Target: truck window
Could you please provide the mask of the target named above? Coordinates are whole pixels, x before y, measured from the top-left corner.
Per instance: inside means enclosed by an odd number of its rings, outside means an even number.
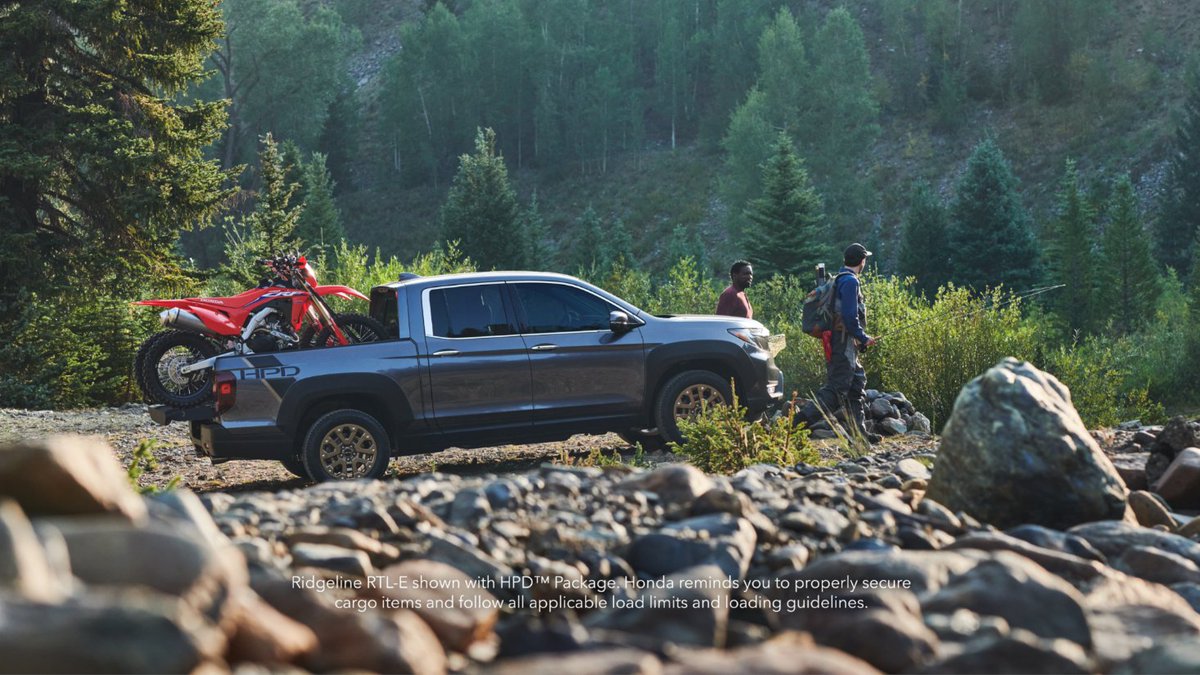
[[[550,283],[519,283],[514,285],[518,299],[523,310],[523,333],[542,333],[609,330],[609,313],[617,308],[606,301],[581,289],[562,284]]]
[[[479,337],[516,334],[516,330],[507,315],[503,298],[503,286],[498,284],[485,284],[432,289],[428,295],[433,336],[452,338]]]

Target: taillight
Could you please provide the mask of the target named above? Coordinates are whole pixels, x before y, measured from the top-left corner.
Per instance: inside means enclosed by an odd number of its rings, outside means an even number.
[[[232,373],[226,372],[221,372],[216,374],[214,380],[213,387],[215,402],[215,410],[218,415],[230,409],[234,404],[236,397],[236,378]]]

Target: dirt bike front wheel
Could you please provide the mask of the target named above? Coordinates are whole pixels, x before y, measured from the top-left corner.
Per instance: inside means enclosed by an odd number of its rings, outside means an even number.
[[[145,384],[145,394],[154,402],[181,408],[193,407],[208,402],[212,396],[212,380],[213,372],[211,368],[187,373],[182,372],[182,367],[218,355],[218,347],[202,335],[180,331],[168,331],[155,339],[147,348],[142,365],[142,378]]]

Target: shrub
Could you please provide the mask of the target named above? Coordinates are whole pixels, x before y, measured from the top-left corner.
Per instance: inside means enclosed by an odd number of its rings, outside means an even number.
[[[1095,337],[1066,346],[1061,345],[1048,353],[1044,367],[1070,389],[1072,402],[1086,426],[1092,428],[1113,426],[1126,419],[1139,418],[1145,423],[1161,421],[1165,416],[1162,406],[1150,400],[1145,386],[1139,387],[1126,385],[1129,371],[1123,368],[1120,361],[1130,353],[1127,340],[1117,340]]]
[[[904,392],[917,409],[927,415],[937,430],[945,422],[963,385],[1007,356],[1033,361],[1036,345],[1034,324],[1022,318],[1019,302],[1002,289],[993,289],[977,296],[966,289],[948,285],[941,288],[932,303],[911,292],[911,280],[870,278],[866,290],[871,316],[879,319],[872,324],[872,333],[883,337],[875,347],[863,357],[874,386]]]
[[[790,466],[799,462],[816,463],[820,457],[808,441],[808,430],[793,427],[794,406],[789,406],[788,414],[765,424],[746,419],[746,409],[740,405],[735,391],[732,405],[706,408],[693,419],[679,419],[679,427],[686,440],[683,444],[670,443],[672,450],[686,456],[692,464],[707,473],[732,474],[754,464],[761,463]]]

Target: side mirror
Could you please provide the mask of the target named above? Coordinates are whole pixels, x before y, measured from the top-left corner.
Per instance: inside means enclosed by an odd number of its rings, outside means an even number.
[[[642,323],[630,317],[626,312],[617,310],[610,311],[609,320],[610,329],[615,333],[622,333],[627,332],[641,325]]]

